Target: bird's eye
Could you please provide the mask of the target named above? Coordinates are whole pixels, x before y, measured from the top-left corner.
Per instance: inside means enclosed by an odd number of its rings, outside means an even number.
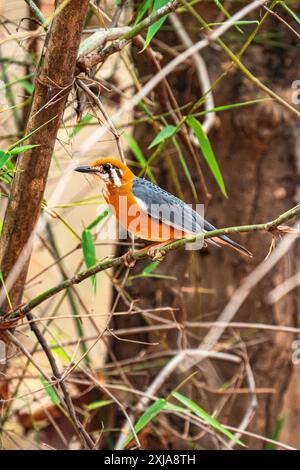
[[[110,163],[106,163],[102,165],[102,168],[104,172],[110,172],[110,171],[112,167]]]

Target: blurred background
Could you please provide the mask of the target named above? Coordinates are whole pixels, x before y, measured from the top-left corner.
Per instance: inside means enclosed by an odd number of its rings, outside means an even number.
[[[47,289],[91,266],[91,257],[96,262],[125,253],[132,244],[131,240],[102,239],[106,224],[115,224],[107,212],[100,185],[80,174],[69,171],[70,163],[79,157],[84,165],[102,156],[120,157],[118,141],[134,174],[146,177],[191,204],[204,203],[206,218],[218,228],[268,222],[299,203],[299,117],[278,100],[278,96],[299,111],[294,82],[300,78],[299,55],[299,2],[266,2],[272,13],[261,6],[248,14],[221,36],[226,48],[215,42],[179,65],[131,110],[125,111],[115,124],[118,139],[109,128],[90,148],[85,143],[119,110],[170,61],[206,35],[209,28],[216,28],[251,1],[181,1],[176,13],[168,16],[152,38],[150,46],[142,50],[147,31],[124,48],[90,71],[90,90],[102,101],[106,118],[94,101],[77,86],[70,93],[53,154],[42,209],[46,224],[34,245],[22,302],[28,301]],[[299,269],[299,241],[295,242],[261,278],[257,266],[265,264],[283,236],[264,232],[238,233],[234,239],[252,251],[254,257],[248,260],[234,251],[210,246],[200,251],[174,250],[161,263],[143,259],[132,271],[123,266],[98,273],[96,283],[90,278],[42,303],[34,312],[40,319],[38,323],[66,380],[80,420],[102,449],[110,449],[121,443],[119,429],[128,426],[128,414],[134,424],[154,398],[170,396],[180,386],[179,391],[220,422],[252,449],[277,449],[300,446],[299,366],[293,354],[299,334],[299,303],[297,274]],[[2,448],[80,448],[80,443],[61,406],[59,398],[24,354],[14,348],[7,373],[10,390],[4,389],[9,403],[2,412]],[[45,33],[27,37],[25,33],[36,30],[39,25],[27,1],[0,1],[0,75],[5,91],[4,101],[0,103],[1,147],[4,151],[24,136],[30,109],[39,58],[45,39]],[[203,422],[183,417],[178,410],[165,409],[138,434],[143,449],[222,449],[238,445]],[[91,2],[81,40],[100,28],[108,28],[119,5],[112,1]],[[195,116],[208,138],[221,175],[215,175],[194,132],[186,126],[176,133],[171,131],[187,114]],[[121,2],[119,27],[137,22],[168,2],[129,2]],[[25,320],[17,325],[16,336],[34,356],[40,367],[52,375],[48,362]],[[12,177],[15,171],[16,156],[1,172],[1,223],[4,217]],[[54,2],[40,0],[34,2],[46,18],[53,14]],[[162,375],[171,360],[181,358],[170,374]],[[170,133],[156,145],[150,146],[163,129]],[[235,58],[241,59],[246,71],[238,66]],[[267,442],[264,438],[280,441],[283,445]],[[287,279],[293,288],[285,292]],[[136,240],[137,246],[144,246],[144,241]],[[158,387],[150,389],[157,378]],[[275,97],[267,93],[265,87],[272,91]]]

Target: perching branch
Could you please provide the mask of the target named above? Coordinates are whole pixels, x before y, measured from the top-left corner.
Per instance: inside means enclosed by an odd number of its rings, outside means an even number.
[[[109,260],[102,261],[94,267],[80,273],[43,292],[24,305],[6,315],[0,324],[0,329],[4,329],[9,328],[17,322],[21,318],[36,307],[48,299],[60,292],[76,284],[80,283],[86,279],[102,271],[125,264],[125,259],[123,255]],[[226,234],[230,234],[247,232],[247,233],[259,231],[274,232],[275,230],[282,233],[294,230],[289,227],[282,227],[281,224],[291,219],[300,213],[300,203],[296,206],[282,214],[277,218],[266,223],[223,228],[177,240],[162,248],[158,248],[155,252],[164,255],[168,252],[172,251],[189,243],[195,242],[197,240],[202,240],[211,238]],[[130,253],[131,259],[137,261],[150,256],[147,251]]]

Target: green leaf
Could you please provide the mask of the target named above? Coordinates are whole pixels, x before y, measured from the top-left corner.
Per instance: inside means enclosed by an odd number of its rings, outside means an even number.
[[[182,395],[178,392],[173,392],[172,395],[180,402],[186,406],[195,414],[215,429],[225,435],[230,439],[241,446],[245,447],[245,445],[229,431],[215,419],[212,417],[194,402],[188,398]]]
[[[156,415],[163,409],[166,403],[165,399],[160,398],[151,405],[143,414],[134,426],[134,429],[136,433],[140,432],[149,422],[153,420]],[[124,447],[126,447],[135,435],[132,433],[130,433],[125,442]]]
[[[138,8],[136,16],[135,25],[139,23],[143,18],[145,15],[147,11],[151,6],[153,2],[153,0],[144,0],[144,1]]]
[[[68,356],[62,347],[56,346],[54,347],[51,348],[51,349],[54,355],[55,355],[64,363],[69,364],[70,362],[70,360]],[[52,345],[56,344],[56,342],[55,340],[51,340],[50,343]]]
[[[89,412],[90,411],[104,407],[114,402],[112,401],[114,400],[102,400],[98,401],[95,401],[86,405],[86,408]]]
[[[7,162],[11,156],[10,154],[5,152],[6,151],[0,150],[0,169],[4,168],[3,167]]]
[[[3,168],[4,165],[8,163],[9,159],[13,156],[32,148],[40,146],[37,144],[35,145],[28,145],[15,148],[14,148],[10,151],[4,152],[6,151],[0,150],[0,169]]]
[[[84,259],[87,269],[89,269],[95,266],[97,261],[96,255],[96,251],[93,236],[89,229],[85,229],[82,233],[82,243],[83,255]],[[91,277],[92,287],[93,285],[94,292],[96,292],[96,275],[95,275]]]
[[[40,146],[40,144],[32,144],[23,146],[21,146],[13,149],[8,153],[13,156],[23,152],[30,149]]]
[[[167,125],[166,127],[162,129],[159,133],[154,139],[149,146],[148,149],[150,149],[156,146],[162,142],[163,141],[175,135],[177,131],[177,127],[176,127],[172,125]]]
[[[158,31],[161,27],[167,18],[168,15],[166,15],[153,24],[148,28],[148,30],[143,50],[148,46],[154,36]],[[154,2],[152,14],[158,10],[169,2],[169,0],[155,0]]]
[[[52,403],[56,406],[60,405],[60,399],[52,386],[42,377],[40,377],[41,382],[45,391],[49,397]]]
[[[32,83],[27,80],[22,79],[22,80],[19,81],[19,85],[29,94],[31,95],[33,93],[34,89],[34,87]]]
[[[88,230],[90,230],[92,229],[100,223],[109,213],[109,209],[105,209],[102,213],[93,220],[87,227]]]
[[[209,140],[200,123],[197,119],[192,116],[187,116],[186,121],[189,126],[195,134],[197,138],[204,157],[218,184],[221,190],[225,197],[228,197],[222,175],[220,171],[219,167]]]
[[[191,411],[186,408],[184,408],[180,406],[172,404],[167,402],[164,407],[163,409],[167,411],[179,412],[182,413],[188,413]]]
[[[155,268],[159,265],[159,261],[155,261],[151,263],[142,271],[142,274],[146,276],[152,273]]]
[[[132,135],[129,134],[125,132],[123,135],[124,135],[131,150],[140,164],[143,169],[146,169],[146,173],[148,177],[152,180],[152,182],[156,183],[156,180],[151,170],[148,165],[148,163],[143,154],[137,142]]]
[[[184,172],[189,183],[195,200],[199,199],[198,198],[197,192],[191,175],[183,154],[179,145],[176,139],[177,138],[173,136],[172,141],[177,151],[178,156],[181,164],[183,168]]]
[[[279,438],[284,424],[287,416],[285,415],[284,415],[278,419],[275,425],[275,428],[272,434],[271,439],[277,441],[278,441]],[[264,450],[275,450],[276,445],[273,443],[267,443]]]

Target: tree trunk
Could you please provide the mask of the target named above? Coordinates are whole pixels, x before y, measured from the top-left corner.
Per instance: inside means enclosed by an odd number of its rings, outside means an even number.
[[[32,248],[33,234],[40,212],[41,204],[57,134],[63,115],[68,95],[73,83],[77,55],[86,13],[89,0],[77,1],[71,0],[53,20],[50,29],[47,34],[45,46],[39,69],[36,76],[35,87],[32,105],[26,128],[25,135],[30,134],[41,126],[44,126],[32,135],[25,144],[38,146],[25,152],[19,156],[6,210],[1,238],[0,253],[0,263],[2,275],[7,285],[12,306],[16,307],[21,301]],[[10,357],[10,345],[6,343],[6,338],[0,335],[0,346],[6,357]],[[0,378],[0,397],[7,398],[7,383]],[[5,358],[0,357],[0,375],[4,373],[7,366]],[[5,300],[0,307],[0,313],[4,314],[9,307]],[[8,277],[12,273],[12,283]],[[61,0],[58,5],[65,2]]]
[[[70,1],[54,19],[47,37],[44,55],[42,59],[36,80],[32,106],[26,129],[26,136],[41,126],[44,126],[25,142],[30,145],[38,146],[23,153],[18,159],[16,171],[9,198],[8,206],[5,215],[0,250],[0,263],[3,276],[5,280],[15,265],[22,252],[29,242],[28,255],[9,292],[12,305],[16,306],[21,300],[30,257],[31,247],[30,239],[38,218],[57,133],[63,114],[67,98],[73,83],[77,54],[86,12],[88,5],[88,0],[80,2]]]
[[[205,209],[205,218],[218,227],[222,227],[263,222],[273,219],[297,203],[300,166],[299,143],[299,124],[291,114],[276,102],[266,101],[254,106],[240,108],[218,114],[218,125],[210,132],[209,137],[222,172],[229,195],[228,200],[223,197],[205,164],[200,149],[196,150],[213,197]],[[175,276],[177,281],[166,281],[153,279],[136,282],[130,290],[131,297],[141,299],[142,308],[169,306],[180,309],[176,313],[177,321],[190,320],[213,321],[218,317],[235,290],[258,263],[264,260],[270,247],[271,236],[265,233],[254,233],[235,238],[253,252],[254,260],[250,262],[229,249],[219,249],[214,247],[187,255],[184,251],[169,254],[156,272]],[[293,336],[282,332],[274,333],[235,329],[226,330],[221,341],[235,343],[239,337],[247,352],[254,375],[256,387],[265,389],[265,393],[258,393],[258,407],[249,429],[261,435],[270,437],[281,414],[283,400],[292,374],[291,347]],[[264,27],[270,33],[281,30],[282,42],[289,45],[282,55],[282,49],[265,45],[251,45],[243,57],[243,63],[270,88],[290,102],[292,81],[299,76],[299,63],[296,59],[297,51],[293,36],[282,24],[271,18]],[[239,321],[297,326],[299,305],[297,291],[292,292],[274,306],[270,306],[265,300],[269,291],[299,269],[299,259],[295,247],[253,291],[234,319]],[[260,90],[247,80],[240,71],[233,68],[214,90],[215,106],[241,102],[262,97]],[[194,65],[172,74],[168,79],[176,98],[181,106],[202,96]],[[237,426],[248,404],[244,395],[231,395],[230,406],[217,417],[222,422]],[[212,84],[229,63],[226,55],[212,47],[203,53]],[[232,376],[231,368],[214,363],[212,369],[209,365],[204,369],[202,378],[207,387],[220,387]],[[174,193],[176,189],[171,176],[168,158],[164,152],[155,162],[156,174],[162,187]],[[146,156],[149,144],[156,135],[150,125],[138,125],[134,135]],[[184,193],[186,202],[193,202],[192,194],[188,189],[184,173],[174,154],[171,161]],[[212,412],[221,395],[201,390],[201,404],[208,412]],[[156,72],[142,54],[134,54],[140,78]],[[119,344],[115,349],[119,360],[137,355],[138,345]],[[174,330],[172,334],[156,336],[163,350],[166,343],[169,348],[176,347],[180,337]],[[184,152],[200,198],[204,201],[204,193],[196,174],[190,152]],[[173,32],[160,33],[159,38],[172,48],[179,41]],[[215,16],[210,16],[210,7],[200,5],[199,10],[206,21],[215,21]],[[247,443],[252,448],[264,448],[263,440],[251,439]],[[187,32],[193,31],[194,21],[188,16],[184,23]],[[198,338],[197,342],[191,340],[192,345],[199,344],[199,338],[204,336],[207,330],[192,331]],[[116,321],[118,327],[133,326],[120,316]],[[169,385],[160,391],[160,396],[164,396],[171,390]],[[294,445],[300,446],[299,436],[293,439]],[[172,384],[177,384],[181,381],[173,379]],[[138,322],[135,315],[131,322]]]

